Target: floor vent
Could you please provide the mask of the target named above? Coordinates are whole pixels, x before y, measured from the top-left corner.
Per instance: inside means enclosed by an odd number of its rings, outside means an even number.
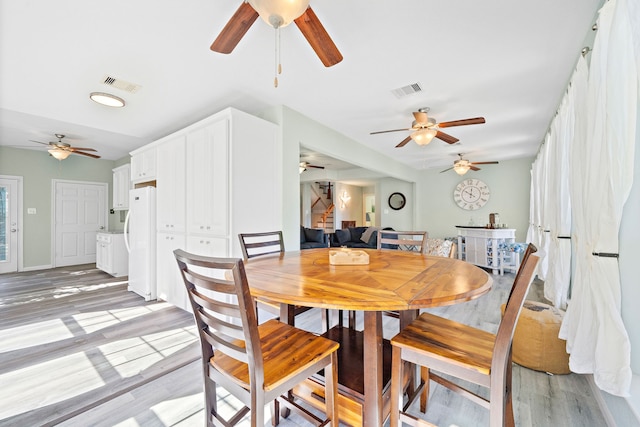
[[[408,95],[420,92],[422,91],[422,88],[419,82],[417,82],[397,89],[392,90],[392,92],[397,98],[401,98]]]
[[[143,87],[137,84],[125,81],[121,79],[118,79],[114,77],[106,75],[102,80],[101,83],[105,84],[130,93],[135,93]]]

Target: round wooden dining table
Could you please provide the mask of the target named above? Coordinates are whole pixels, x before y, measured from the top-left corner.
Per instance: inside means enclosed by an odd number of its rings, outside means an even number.
[[[389,412],[388,380],[383,374],[386,364],[391,362],[384,355],[382,316],[383,311],[399,311],[401,329],[414,319],[418,309],[455,304],[475,299],[488,292],[494,282],[487,272],[469,263],[451,258],[428,256],[421,253],[388,249],[376,250],[362,249],[369,257],[368,265],[332,265],[329,260],[331,252],[341,248],[321,248],[257,257],[246,261],[245,266],[251,292],[254,297],[262,297],[282,304],[284,315],[286,304],[342,310],[364,311],[364,327],[362,334],[364,353],[361,362],[361,389],[352,395],[362,395],[361,425],[380,427],[384,422]],[[355,331],[344,333],[327,331],[330,338],[354,336]],[[354,424],[353,419],[348,419],[347,424]]]

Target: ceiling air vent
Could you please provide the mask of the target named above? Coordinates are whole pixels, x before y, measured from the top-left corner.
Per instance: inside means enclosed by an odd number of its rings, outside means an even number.
[[[129,82],[107,75],[102,79],[101,83],[131,93],[136,93],[143,86],[133,83]]]
[[[420,92],[422,91],[422,88],[419,82],[417,82],[397,89],[392,90],[392,92],[397,98],[401,98],[408,95]]]

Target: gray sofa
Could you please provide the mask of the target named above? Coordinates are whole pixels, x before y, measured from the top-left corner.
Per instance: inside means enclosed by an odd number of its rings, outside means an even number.
[[[300,226],[300,249],[325,248],[329,246],[328,236],[323,229],[313,229]]]
[[[377,249],[377,228],[373,227],[350,227],[345,229],[338,229],[331,235],[330,244],[331,247],[343,247],[354,248]],[[398,245],[391,245],[383,244],[383,248],[395,249]],[[394,230],[390,227],[382,229],[385,230]],[[367,234],[367,229],[372,229],[368,232]],[[366,238],[368,233],[369,235],[368,239]]]

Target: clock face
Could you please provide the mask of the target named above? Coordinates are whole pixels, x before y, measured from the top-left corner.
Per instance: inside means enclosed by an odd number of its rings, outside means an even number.
[[[466,179],[458,184],[455,189],[453,194],[454,200],[459,207],[468,210],[475,210],[484,206],[489,199],[490,195],[489,187],[483,182],[479,180],[469,178],[471,179]]]

